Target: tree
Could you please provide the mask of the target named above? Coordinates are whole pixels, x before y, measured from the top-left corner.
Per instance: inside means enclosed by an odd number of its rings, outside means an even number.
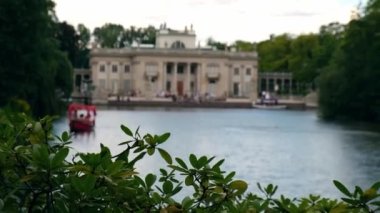
[[[207,39],[207,45],[213,47],[217,50],[226,50],[226,48],[228,48],[227,44],[225,43],[221,43],[223,42],[216,41],[212,38],[211,37]]]
[[[320,106],[322,115],[326,118],[335,118],[344,117],[358,120],[375,121],[380,121],[380,85],[377,80],[380,79],[380,62],[377,57],[380,55],[380,5],[379,0],[368,1],[368,3],[365,16],[358,20],[354,20],[350,22],[344,34],[340,48],[331,62],[330,67],[322,74],[320,82]]]
[[[291,41],[290,35],[284,34],[277,36],[271,36],[271,39],[264,41],[258,43],[257,48],[258,54],[260,59],[259,68],[259,72],[290,72],[289,65],[289,60]]]
[[[53,114],[57,113],[60,106],[59,99],[62,95],[69,95],[71,88],[72,70],[65,55],[59,50],[57,41],[55,38],[56,31],[54,19],[54,3],[49,0],[37,0],[33,1],[19,0],[2,0],[0,3],[0,47],[0,106],[4,105],[12,99],[22,99],[27,101],[31,106],[34,115]],[[56,79],[66,79],[66,82],[57,82]]]
[[[82,24],[78,24],[76,31],[79,37],[78,39],[79,43],[79,50],[83,50],[87,49],[90,41],[91,36],[91,32],[90,31],[86,26]]]
[[[235,42],[233,46],[235,46],[238,51],[245,52],[251,52],[255,50],[255,47],[253,43],[246,41],[239,40],[235,41]]]
[[[302,35],[297,37],[296,39],[292,40],[291,47],[291,52],[289,56],[289,68],[293,73],[293,77],[300,82],[304,82],[309,83],[314,81],[318,74],[315,64],[317,56],[316,57],[319,46],[319,40],[318,35],[312,34],[307,35]]]
[[[77,68],[89,68],[89,63],[90,53],[89,44],[91,37],[91,33],[89,29],[82,24],[80,24],[77,26],[77,30],[76,30],[79,37],[78,40],[79,44],[78,42],[79,51],[77,56],[76,61],[74,66]]]
[[[80,45],[79,41],[79,37],[74,27],[66,22],[62,22],[57,24],[57,39],[59,42],[60,50],[66,53],[67,53],[69,59],[72,65],[74,66],[76,65],[76,61],[79,53],[79,45]]]
[[[124,30],[123,26],[116,24],[106,23],[108,24],[106,24],[99,28],[100,27],[95,28],[93,34],[97,43],[103,48],[119,48],[121,45],[122,41],[121,41]]]

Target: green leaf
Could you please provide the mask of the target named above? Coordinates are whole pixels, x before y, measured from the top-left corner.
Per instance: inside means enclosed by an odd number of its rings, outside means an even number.
[[[168,141],[166,140],[170,137],[170,133],[165,133],[161,135],[160,135],[157,140],[157,143],[160,144],[166,141]]]
[[[157,178],[156,176],[152,174],[148,174],[145,178],[145,181],[147,188],[151,188],[155,182]]]
[[[377,182],[370,187],[376,190],[376,191],[379,190],[380,186],[380,182]]]
[[[0,210],[2,210],[4,206],[4,203],[2,199],[0,199]]]
[[[131,130],[127,127],[123,125],[121,125],[121,130],[122,128],[123,132],[129,136],[133,137],[133,134]]]
[[[170,181],[165,181],[163,185],[163,192],[166,194],[170,194],[173,190],[173,183]]]
[[[123,145],[128,144],[132,142],[134,142],[134,140],[127,140],[129,141],[125,141],[118,144],[119,145]]]
[[[178,166],[173,165],[169,165],[168,167],[173,169],[184,173],[188,173],[188,171],[187,170],[182,168]]]
[[[193,154],[191,154],[189,158],[189,160],[191,164],[194,168],[199,169],[198,164],[198,162],[196,156]]]
[[[218,168],[223,164],[224,160],[223,158],[222,160],[218,161],[212,168],[212,170],[216,170]]]
[[[155,148],[154,147],[151,147],[147,148],[147,152],[149,156],[150,154],[150,156],[154,154],[155,150]]]
[[[236,180],[232,182],[229,185],[230,188],[237,191],[237,195],[241,195],[242,194],[247,190],[248,186],[248,184],[244,181],[240,180]]]
[[[77,189],[80,192],[88,193],[94,188],[96,181],[96,177],[92,175],[84,175],[86,176],[78,177],[73,177],[72,180],[72,184],[76,190]]]
[[[171,196],[173,196],[182,190],[182,187],[179,185],[177,185],[177,188],[176,186],[172,192],[171,191]]]
[[[206,156],[201,156],[203,157],[199,158],[197,163],[199,168],[201,168],[205,166],[207,164],[208,160]]]
[[[352,197],[352,195],[349,191],[343,184],[336,180],[333,181],[333,182],[336,187],[344,194],[350,197]]]
[[[66,142],[70,140],[70,136],[66,130],[65,132],[63,132],[61,137],[64,143],[65,142]]]
[[[63,162],[66,158],[69,152],[69,150],[66,146],[65,148],[60,149],[55,155],[52,160],[52,167],[55,168],[62,164]]]
[[[175,159],[180,166],[185,169],[188,169],[187,166],[183,160],[179,158],[175,158]]]
[[[138,176],[134,176],[135,179],[139,184],[145,188],[146,186],[145,182]]]
[[[182,201],[182,206],[184,210],[187,210],[191,207],[194,202],[194,200],[187,196],[188,197],[185,197]]]
[[[157,148],[161,156],[168,164],[172,164],[172,159],[169,153],[164,150],[160,148]]]
[[[236,172],[232,172],[230,173],[226,176],[225,181],[229,182],[230,181],[231,181],[234,176],[235,176]]]
[[[129,165],[133,165],[138,161],[140,160],[145,156],[146,152],[143,152],[141,153],[130,162]]]
[[[344,198],[340,198],[347,203],[352,205],[356,205],[360,203],[359,201],[352,199]]]
[[[193,185],[194,181],[194,179],[192,175],[188,175],[185,179],[185,185],[188,186]]]
[[[163,176],[167,176],[168,174],[166,170],[162,169],[160,169],[160,171]]]
[[[369,204],[373,205],[380,206],[380,201],[374,201]]]

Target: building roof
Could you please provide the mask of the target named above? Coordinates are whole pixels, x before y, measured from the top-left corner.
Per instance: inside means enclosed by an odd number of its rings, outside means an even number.
[[[131,48],[115,49],[97,48],[91,50],[91,57],[124,57],[147,56],[153,56],[176,57],[188,57],[211,58],[224,58],[242,60],[257,60],[258,57],[257,52],[233,52],[213,50],[193,49],[169,49],[163,48],[149,49]]]

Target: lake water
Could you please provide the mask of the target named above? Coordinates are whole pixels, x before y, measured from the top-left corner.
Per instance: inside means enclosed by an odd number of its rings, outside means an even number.
[[[338,179],[352,189],[356,185],[363,187],[368,187],[373,183],[380,180],[380,133],[365,125],[351,125],[335,123],[328,123],[320,120],[315,111],[279,111],[243,109],[144,109],[108,109],[98,110],[97,122],[95,130],[92,134],[80,134],[73,137],[72,147],[78,152],[90,152],[99,151],[99,144],[103,143],[109,147],[113,153],[119,153],[123,148],[116,145],[128,138],[120,129],[120,125],[125,124],[133,130],[140,126],[140,133],[146,133],[161,134],[167,132],[171,132],[171,137],[162,147],[169,151],[173,157],[188,158],[189,154],[214,156],[218,159],[226,159],[223,168],[227,171],[236,171],[237,178],[245,180],[250,183],[249,190],[253,192],[258,192],[256,185],[257,181],[263,184],[273,183],[279,186],[277,194],[283,194],[291,197],[296,196],[305,196],[311,193],[316,194],[321,194],[331,197],[339,197],[340,194],[331,181]],[[152,173],[159,174],[159,169],[166,165],[157,153],[137,165],[139,172],[143,174]],[[56,133],[68,130],[67,120],[63,118],[55,123]]]

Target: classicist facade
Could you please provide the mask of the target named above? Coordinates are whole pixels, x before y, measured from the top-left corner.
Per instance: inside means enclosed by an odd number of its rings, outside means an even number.
[[[156,35],[156,45],[134,45],[130,47],[119,49],[109,49],[93,48],[91,52],[91,76],[94,86],[93,96],[94,100],[106,100],[111,96],[125,97],[135,96],[150,99],[169,95],[179,97],[211,97],[216,99],[225,100],[232,98],[245,98],[253,101],[257,98],[258,78],[257,52],[218,51],[208,48],[202,48],[196,44],[196,35],[192,28],[181,31],[171,30],[162,25]]]

